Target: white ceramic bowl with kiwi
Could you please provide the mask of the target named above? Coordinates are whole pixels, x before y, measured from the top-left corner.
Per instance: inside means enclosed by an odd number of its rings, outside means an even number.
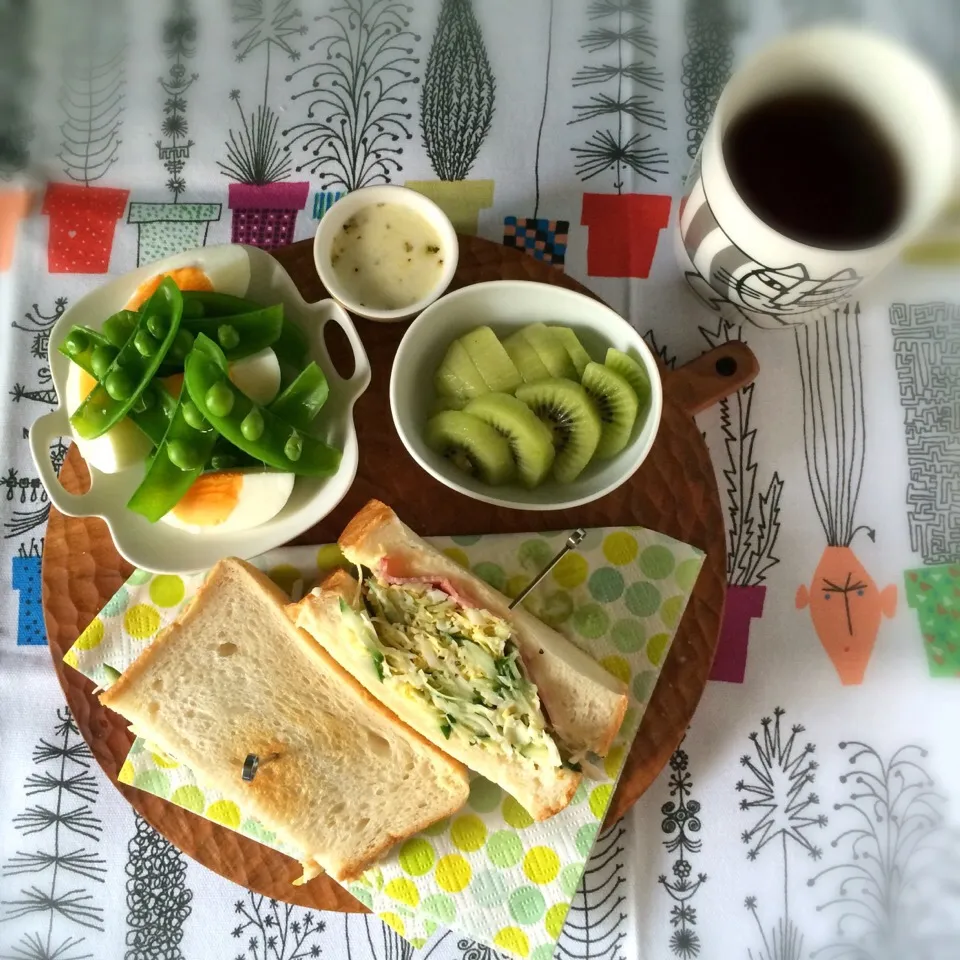
[[[424,469],[448,487],[474,499],[514,509],[557,510],[588,503],[615,490],[635,473],[652,448],[662,411],[662,387],[656,361],[640,335],[609,307],[587,296],[550,284],[506,280],[477,283],[446,295],[424,310],[408,329],[399,345],[391,374],[390,397],[393,422],[408,452]]]

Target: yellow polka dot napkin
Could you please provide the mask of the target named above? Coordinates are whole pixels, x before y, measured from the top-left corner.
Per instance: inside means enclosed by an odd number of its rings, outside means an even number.
[[[531,612],[578,644],[630,687],[631,703],[621,729],[597,779],[584,779],[568,809],[538,825],[514,799],[481,777],[472,778],[468,803],[461,811],[395,848],[382,863],[347,888],[398,933],[420,947],[441,924],[528,960],[549,960],[609,803],[624,759],[637,730],[703,562],[701,551],[641,527],[591,529],[576,552],[569,553],[523,603]],[[204,574],[177,576],[135,572],[67,652],[65,661],[102,686],[109,686],[163,627],[173,621],[204,579]],[[137,738],[120,773],[120,780],[170,801],[297,858],[298,851],[283,847],[269,830],[230,801],[198,784],[193,772]],[[559,549],[569,533],[432,538],[433,545],[509,596],[516,595]],[[336,546],[281,548],[252,561],[287,591],[298,595],[343,560]]]

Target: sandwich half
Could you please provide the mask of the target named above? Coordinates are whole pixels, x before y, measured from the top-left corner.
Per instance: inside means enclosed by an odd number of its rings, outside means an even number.
[[[361,584],[344,571],[337,571],[289,611],[300,627],[312,635],[337,661],[402,720],[446,752],[512,794],[537,821],[553,816],[571,801],[581,776],[565,759],[544,715],[537,690],[527,676],[507,622],[477,608],[463,608],[448,593],[425,584],[390,585],[367,579]]]
[[[626,686],[573,643],[519,606],[511,611],[508,598],[421,539],[401,521],[389,506],[372,499],[350,522],[338,541],[342,552],[351,563],[367,568],[379,583],[430,583],[458,597],[465,605],[481,608],[508,622],[525,670],[538,690],[547,716],[555,733],[575,758],[591,753],[605,757],[621,725],[628,705]]]
[[[467,800],[468,784],[465,768],[402,724],[293,624],[285,612],[286,594],[252,566],[233,558],[219,562],[188,608],[147,649],[99,699],[130,721],[138,733],[193,770],[202,783],[221,792],[302,854],[303,882],[325,870],[338,881],[354,880],[394,844],[458,810]],[[251,783],[240,778],[245,758],[252,753],[260,757],[259,769]]]

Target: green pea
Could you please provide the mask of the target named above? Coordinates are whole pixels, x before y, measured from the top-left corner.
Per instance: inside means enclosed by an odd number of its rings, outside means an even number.
[[[156,337],[162,339],[165,337],[169,329],[169,321],[167,317],[160,314],[154,314],[147,319],[147,330]]]
[[[116,314],[108,318],[104,323],[102,332],[108,341],[116,347],[122,347],[129,338],[134,325],[130,318],[136,315],[124,313]]]
[[[239,344],[240,338],[236,328],[228,324],[223,324],[218,327],[217,336],[219,343],[224,350],[232,350]]]
[[[92,352],[90,360],[91,369],[94,376],[98,379],[102,378],[111,364],[116,354],[115,349],[102,345],[98,345]]]
[[[184,319],[199,319],[204,316],[205,312],[204,304],[200,301],[191,297],[184,297],[183,302],[183,310],[182,315]]]
[[[159,346],[157,339],[145,330],[140,330],[135,336],[134,345],[138,353],[144,357],[149,357],[156,353]]]
[[[228,386],[221,381],[212,385],[208,390],[205,399],[209,412],[215,417],[227,417],[232,410],[235,400],[234,394]]]
[[[264,429],[264,419],[261,412],[257,407],[253,407],[240,423],[240,430],[246,440],[253,442],[259,440],[263,433]]]
[[[204,431],[208,428],[206,421],[195,404],[191,401],[187,400],[182,407],[182,414],[185,421],[192,428],[199,431]]]
[[[64,343],[64,348],[70,356],[74,356],[84,351],[88,348],[90,341],[88,335],[82,331],[76,330],[69,334]]]
[[[211,467],[215,470],[223,470],[228,469],[236,465],[237,461],[237,458],[231,455],[216,455],[211,458],[210,463]]]
[[[203,457],[196,445],[190,441],[179,438],[169,440],[166,446],[168,458],[174,465],[182,470],[193,470],[202,464]]]
[[[135,387],[134,381],[127,371],[120,369],[116,369],[107,375],[103,385],[108,395],[113,399],[117,401],[124,401],[128,399],[134,391]]]
[[[299,459],[302,453],[302,440],[295,430],[288,439],[284,447],[284,454],[290,461],[295,462]]]

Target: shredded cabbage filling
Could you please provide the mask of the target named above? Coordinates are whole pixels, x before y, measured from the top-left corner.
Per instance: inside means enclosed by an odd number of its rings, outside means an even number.
[[[371,659],[377,678],[430,708],[444,737],[463,739],[470,744],[512,756],[520,756],[539,766],[556,767],[563,765],[557,746],[547,729],[536,686],[527,677],[508,622],[483,609],[461,607],[448,593],[424,583],[387,584],[369,576],[362,584],[363,607],[356,611],[341,599],[340,605],[348,635]]]

